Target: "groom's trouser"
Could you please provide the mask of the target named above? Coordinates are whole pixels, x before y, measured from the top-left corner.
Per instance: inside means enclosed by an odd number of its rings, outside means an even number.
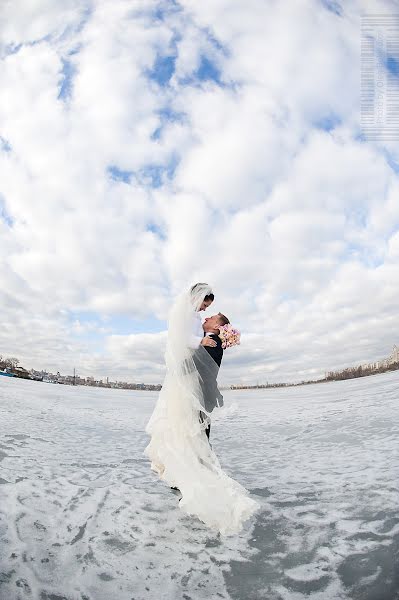
[[[201,410],[199,413],[199,419],[201,423],[205,420],[205,412],[204,414]],[[210,432],[210,429],[211,425],[209,424],[207,428],[205,430],[206,435],[207,435],[209,441]]]

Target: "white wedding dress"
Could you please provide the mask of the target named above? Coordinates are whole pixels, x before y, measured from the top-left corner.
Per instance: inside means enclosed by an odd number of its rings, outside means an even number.
[[[177,487],[183,495],[178,505],[186,513],[197,517],[210,528],[223,534],[232,534],[240,531],[244,522],[258,509],[258,504],[251,498],[245,488],[224,473],[217,457],[211,448],[204,430],[209,423],[210,413],[206,410],[200,373],[213,373],[216,378],[217,365],[201,345],[195,350],[190,347],[190,335],[194,314],[199,309],[204,297],[212,291],[205,283],[200,288],[180,296],[171,311],[169,321],[167,348],[165,353],[167,372],[154,411],[146,427],[146,431],[152,438],[143,453],[151,460],[151,467],[168,485]],[[205,419],[200,424],[199,411],[203,412]]]

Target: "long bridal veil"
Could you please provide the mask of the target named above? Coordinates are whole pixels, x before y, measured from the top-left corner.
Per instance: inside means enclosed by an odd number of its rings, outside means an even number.
[[[165,356],[167,372],[153,413],[146,427],[146,433],[152,438],[143,453],[151,460],[151,469],[170,486],[178,487],[182,495],[179,505],[187,514],[195,515],[211,528],[225,534],[236,533],[241,529],[244,521],[256,511],[258,504],[250,498],[246,489],[224,473],[217,457],[210,446],[204,430],[208,426],[213,406],[224,404],[216,383],[218,367],[202,345],[193,350],[188,344],[195,312],[199,309],[205,296],[211,293],[211,288],[206,284],[197,284],[194,289],[180,295],[171,309],[168,325],[168,336]],[[204,414],[203,422],[199,421],[199,410]],[[210,392],[216,398],[209,398]]]

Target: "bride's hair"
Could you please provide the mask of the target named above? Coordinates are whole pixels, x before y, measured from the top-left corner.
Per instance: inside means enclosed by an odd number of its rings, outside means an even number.
[[[204,286],[208,286],[208,284],[204,283],[197,283],[192,286],[190,290],[193,296],[196,292],[199,292]],[[212,292],[204,296],[203,301],[209,301],[209,300],[213,301],[214,299],[214,295]]]

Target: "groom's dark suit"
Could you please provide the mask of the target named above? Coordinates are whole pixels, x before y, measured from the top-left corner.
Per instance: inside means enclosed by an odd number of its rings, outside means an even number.
[[[205,349],[210,355],[217,364],[220,367],[223,356],[223,351],[221,338],[217,335],[216,334],[212,334],[208,336],[212,339],[218,343],[215,347],[208,346],[204,346]]]
[[[223,397],[220,393],[217,387],[216,378],[212,381],[204,380],[201,383],[206,408],[211,411],[216,405],[223,406]],[[217,334],[212,334],[208,336],[216,342],[216,347],[208,346],[203,346],[208,353],[219,367],[220,367],[223,356],[222,342],[220,338]],[[205,431],[209,441],[210,431],[210,423]],[[200,421],[204,421],[204,413],[200,411]]]

